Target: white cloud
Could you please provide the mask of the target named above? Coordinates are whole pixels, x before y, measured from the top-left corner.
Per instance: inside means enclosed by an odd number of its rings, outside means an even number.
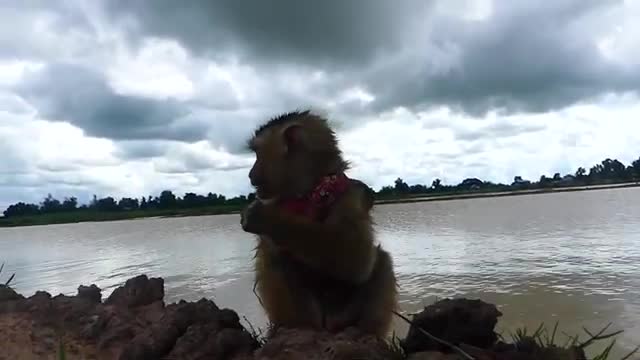
[[[192,98],[195,92],[194,84],[188,75],[192,64],[188,55],[184,48],[174,41],[155,39],[150,39],[143,44],[134,55],[128,49],[114,56],[114,61],[108,65],[106,71],[111,85],[117,93],[124,95],[141,95],[160,99],[173,98],[184,100]]]
[[[392,6],[383,1],[372,1],[365,10],[341,3],[313,4],[313,19],[302,15],[295,24],[287,7],[266,22],[259,6],[240,17],[234,6],[221,10],[213,3],[195,1],[193,7],[176,14],[173,4],[164,8],[155,3],[102,3],[110,10],[91,2],[0,4],[0,15],[9,22],[0,33],[0,177],[0,208],[18,200],[37,201],[49,192],[59,195],[143,196],[165,190],[225,193],[230,196],[248,192],[247,168],[253,158],[241,149],[256,124],[282,112],[309,107],[328,115],[337,128],[345,153],[354,166],[351,173],[378,188],[400,176],[409,182],[431,183],[436,177],[452,184],[469,177],[509,183],[516,174],[531,179],[590,166],[609,156],[627,163],[639,157],[638,144],[640,106],[637,95],[640,66],[636,42],[640,29],[635,20],[640,12],[639,3],[562,0],[550,5],[531,2],[504,3],[486,0],[459,0]],[[308,31],[308,23],[322,21],[326,33]],[[218,10],[229,18],[208,19],[211,10]],[[173,22],[166,20],[165,12],[176,16]]]

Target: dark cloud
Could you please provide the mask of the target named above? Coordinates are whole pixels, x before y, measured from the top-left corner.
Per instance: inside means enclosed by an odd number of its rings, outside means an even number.
[[[205,124],[189,117],[190,111],[186,105],[174,100],[157,100],[135,96],[117,94],[108,85],[102,75],[86,67],[66,64],[50,64],[40,71],[31,74],[16,88],[17,92],[37,109],[42,117],[52,121],[63,121],[71,123],[83,129],[88,135],[116,139],[158,139],[197,140],[201,139],[208,128]]]
[[[225,172],[243,169],[248,169],[251,165],[248,159],[240,158],[218,159],[205,154],[192,151],[184,151],[169,157],[161,158],[154,162],[154,168],[157,172],[167,174],[195,174],[202,171],[221,171]]]
[[[148,159],[161,156],[167,153],[168,148],[172,143],[168,141],[156,140],[125,140],[116,142],[117,148],[115,155],[119,158],[130,160],[135,160]]]
[[[611,63],[598,50],[595,38],[603,32],[613,30],[614,23],[602,19],[613,20],[611,13],[624,3],[620,0],[562,0],[551,2],[494,2],[489,17],[479,20],[452,16],[439,7],[455,5],[448,1],[412,1],[399,4],[385,1],[336,1],[313,2],[281,1],[276,4],[259,2],[250,5],[232,1],[194,1],[188,6],[167,0],[155,1],[114,1],[106,3],[113,18],[137,19],[134,34],[173,37],[199,54],[235,54],[256,67],[266,64],[304,64],[344,75],[343,84],[358,83],[372,91],[377,100],[370,105],[378,112],[398,106],[446,105],[477,115],[492,109],[503,108],[510,112],[538,112],[561,108],[606,92],[637,91],[640,83],[640,68]],[[354,111],[366,111],[367,106],[355,106]],[[457,15],[468,9],[455,8]]]
[[[502,138],[507,138],[529,133],[542,131],[546,129],[545,124],[523,123],[522,121],[510,120],[510,122],[506,121],[501,121],[479,126],[475,128],[459,128],[454,131],[454,135],[457,140],[468,141],[475,141],[481,139],[486,139],[488,140]]]
[[[344,1],[334,0],[307,2],[288,0],[273,2],[258,1],[249,3],[230,0],[213,1],[201,0],[190,1],[189,5],[169,0],[150,1],[133,1],[117,0],[106,2],[108,13],[117,22],[129,21],[133,16],[137,23],[133,30],[141,37],[148,34],[176,39],[199,54],[219,55],[230,52],[252,62],[299,63],[322,66],[350,64],[358,67],[382,53],[396,51],[406,40],[407,31],[421,20],[435,1],[411,0],[398,3],[381,0]]]
[[[372,74],[374,93],[381,94],[381,101],[374,105],[380,108],[401,105],[414,106],[420,104],[445,104],[476,115],[501,108],[511,112],[542,112],[561,108],[607,92],[637,91],[640,83],[640,68],[623,66],[611,62],[604,57],[597,47],[594,31],[598,29],[599,16],[613,7],[621,5],[622,1],[601,1],[563,0],[554,2],[528,2],[500,3],[490,18],[482,21],[469,21],[440,18],[435,19],[434,27],[438,29],[429,40],[431,46],[429,51],[383,69],[382,73]],[[435,71],[432,57],[441,54],[453,58],[444,71]],[[410,71],[397,71],[401,64]],[[388,80],[395,75],[394,81]]]
[[[80,56],[95,49],[95,36],[96,30],[82,7],[70,1],[28,0],[30,1],[0,1],[0,15],[5,31],[0,31],[0,57],[6,59],[32,59],[47,60],[54,56],[68,55],[73,56]]]

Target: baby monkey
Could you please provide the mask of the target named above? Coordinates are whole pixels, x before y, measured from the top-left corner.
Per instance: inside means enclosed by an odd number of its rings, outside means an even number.
[[[255,261],[256,291],[271,323],[276,327],[324,329],[335,332],[354,327],[366,333],[384,337],[389,331],[393,312],[397,307],[397,287],[391,256],[375,242],[370,211],[373,205],[373,194],[370,188],[358,180],[349,179],[345,174],[348,164],[343,158],[333,131],[325,119],[308,111],[285,114],[272,119],[257,129],[249,144],[257,159],[249,173],[250,182],[256,191],[256,199],[241,213],[241,223],[243,230],[258,235]]]

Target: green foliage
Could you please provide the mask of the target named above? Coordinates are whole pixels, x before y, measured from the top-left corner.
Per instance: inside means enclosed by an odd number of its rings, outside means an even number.
[[[66,353],[62,339],[59,340],[58,353],[58,360],[65,360],[66,358]]]
[[[532,343],[541,350],[558,349],[567,349],[572,347],[581,349],[585,349],[598,342],[613,338],[613,340],[607,345],[603,351],[595,355],[592,360],[605,360],[609,358],[612,349],[616,342],[615,337],[621,334],[624,331],[620,331],[605,333],[611,325],[610,323],[597,333],[593,333],[587,329],[583,328],[588,337],[585,341],[580,341],[579,335],[571,336],[564,334],[567,338],[563,345],[558,345],[555,341],[557,337],[558,327],[559,323],[557,321],[550,333],[543,323],[530,335],[526,327],[517,329],[511,336],[513,343],[518,347],[530,347]],[[621,360],[628,360],[640,350],[640,346],[635,349],[621,358]]]
[[[451,195],[470,193],[496,192],[545,189],[579,186],[613,184],[634,181],[640,181],[640,159],[633,162],[630,166],[626,166],[618,160],[606,159],[592,167],[588,171],[581,166],[575,173],[562,176],[559,172],[550,177],[542,174],[538,181],[525,180],[520,176],[515,176],[513,183],[509,184],[497,184],[474,178],[469,178],[456,185],[444,185],[440,179],[435,179],[430,186],[420,184],[409,185],[401,178],[396,179],[393,186],[383,186],[376,194],[377,199],[385,199],[420,196]]]
[[[0,220],[0,226],[22,226],[91,221],[105,221],[158,216],[181,216],[228,213],[238,211],[248,203],[248,199],[254,199],[252,194],[248,197],[244,195],[229,199],[221,195],[210,193],[205,196],[187,192],[182,199],[168,190],[161,191],[160,197],[124,198],[117,200],[112,197],[99,198],[95,196],[89,204],[79,206],[76,197],[66,198],[61,202],[49,194],[41,204],[27,204],[22,202],[9,206],[4,212],[4,218]]]

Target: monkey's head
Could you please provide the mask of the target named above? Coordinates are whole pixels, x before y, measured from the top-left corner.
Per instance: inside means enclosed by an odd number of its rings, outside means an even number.
[[[257,197],[264,200],[279,198],[289,198],[299,196],[311,191],[320,179],[324,176],[345,171],[348,165],[342,158],[334,132],[330,127],[325,119],[308,111],[286,113],[270,120],[258,128],[249,142],[249,148],[256,154],[256,159],[249,173],[249,177],[252,185],[256,190]]]

